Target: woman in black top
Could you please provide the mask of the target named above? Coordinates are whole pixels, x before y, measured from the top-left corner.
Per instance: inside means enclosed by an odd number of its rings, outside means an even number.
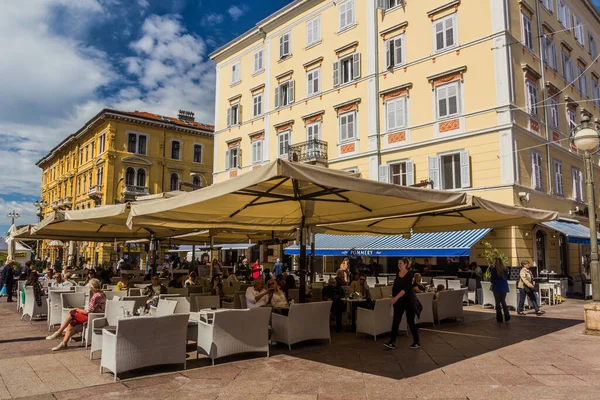
[[[395,349],[395,343],[402,316],[406,311],[407,324],[413,337],[413,344],[409,347],[412,349],[417,349],[421,346],[418,333],[418,329],[415,323],[415,314],[414,299],[416,298],[413,289],[413,275],[407,270],[408,264],[408,258],[401,258],[398,262],[398,267],[399,271],[394,281],[392,292],[391,304],[394,308],[394,313],[391,331],[390,341],[383,346],[389,349]]]
[[[426,291],[425,287],[422,283],[422,277],[420,273],[415,273],[413,279],[413,290],[417,293],[422,293]]]

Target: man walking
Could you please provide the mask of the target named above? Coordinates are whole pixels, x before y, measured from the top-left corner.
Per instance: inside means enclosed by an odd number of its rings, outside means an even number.
[[[279,258],[277,258],[275,263],[273,267],[273,271],[272,272],[274,277],[277,277],[283,273],[283,265],[281,262]]]
[[[6,264],[2,270],[1,279],[2,283],[6,286],[7,302],[13,302],[12,297],[14,280],[14,276],[13,265],[15,261],[12,259],[7,259]]]
[[[519,289],[519,301],[517,311],[518,315],[525,315],[524,310],[525,297],[527,296],[532,304],[535,310],[536,315],[541,315],[546,312],[540,310],[535,292],[535,285],[532,274],[530,270],[530,261],[522,261],[521,263],[522,267],[520,271],[520,278],[517,284],[517,288]]]

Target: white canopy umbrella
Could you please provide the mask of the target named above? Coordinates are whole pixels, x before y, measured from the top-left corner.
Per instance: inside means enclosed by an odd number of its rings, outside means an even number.
[[[16,227],[13,223],[9,229],[8,234],[8,235],[6,239],[7,247],[7,251],[8,259],[14,259],[14,257],[16,250],[16,242],[17,242],[14,236],[16,235],[17,229]]]

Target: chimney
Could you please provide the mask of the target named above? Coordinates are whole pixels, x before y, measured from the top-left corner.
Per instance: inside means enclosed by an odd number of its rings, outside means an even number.
[[[189,122],[195,122],[195,115],[192,111],[180,110],[179,109],[178,115],[178,119],[182,121]]]

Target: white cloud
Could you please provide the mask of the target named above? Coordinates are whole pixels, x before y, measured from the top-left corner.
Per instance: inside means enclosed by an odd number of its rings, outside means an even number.
[[[147,9],[149,6],[150,5],[148,0],[138,0],[138,4],[140,8],[145,9]]]
[[[236,21],[241,17],[244,15],[247,10],[247,6],[240,6],[232,5],[228,10],[228,12],[231,18],[235,21]]]
[[[6,225],[7,228],[0,231],[0,236],[4,235],[10,225],[10,220],[6,216],[14,210],[21,216],[15,221],[15,225],[34,224],[38,222],[37,211],[32,202],[12,201],[8,201],[0,198],[0,225],[2,226]]]
[[[219,25],[224,22],[224,17],[222,14],[216,13],[209,13],[202,17],[201,22],[202,25],[206,25],[213,26]]]

